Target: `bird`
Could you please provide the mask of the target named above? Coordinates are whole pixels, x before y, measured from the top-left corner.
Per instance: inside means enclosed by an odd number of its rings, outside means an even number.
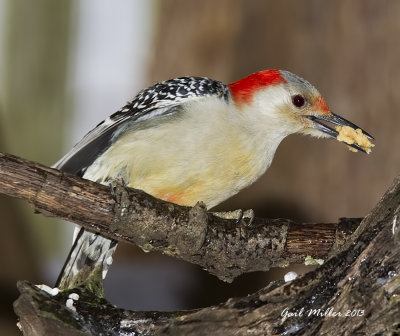
[[[205,77],[181,77],[160,82],[139,92],[135,98],[94,128],[52,167],[106,185],[121,179],[127,186],[142,190],[162,200],[191,207],[201,200],[209,210],[253,183],[266,172],[270,165],[280,142],[289,135],[298,133],[320,138],[336,138],[340,132],[332,126],[348,127],[356,131],[359,127],[330,110],[325,100],[314,86],[299,76],[286,70],[270,69],[257,72],[235,82],[228,84]],[[105,278],[118,242],[77,227],[72,248],[56,283],[62,290],[84,285],[93,274],[101,274]],[[354,149],[366,152],[365,148],[349,140],[348,145]],[[373,137],[361,129],[362,134],[371,141]]]

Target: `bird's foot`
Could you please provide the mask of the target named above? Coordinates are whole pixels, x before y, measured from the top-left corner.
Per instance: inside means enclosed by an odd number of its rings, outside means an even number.
[[[110,194],[113,196],[115,196],[115,192],[117,188],[121,186],[126,189],[128,187],[124,179],[122,178],[118,178],[116,179],[111,179],[108,183],[109,188],[110,190]]]
[[[250,226],[254,220],[255,216],[254,210],[250,209],[248,209],[244,211],[242,209],[238,209],[238,210],[223,212],[212,212],[212,214],[218,217],[225,219],[232,219],[236,220],[236,223],[238,223],[242,220],[244,220],[247,225]]]

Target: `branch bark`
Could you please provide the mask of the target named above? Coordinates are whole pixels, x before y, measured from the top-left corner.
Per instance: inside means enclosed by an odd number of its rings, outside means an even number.
[[[84,335],[93,334],[116,335],[137,334],[160,335],[208,335],[212,334],[231,335],[271,335],[276,334],[317,335],[391,335],[400,333],[400,175],[381,200],[362,222],[357,231],[342,248],[319,268],[290,282],[276,281],[257,292],[243,298],[233,298],[217,306],[184,312],[131,312],[115,308],[104,300],[91,297],[92,294],[76,289],[81,298],[75,303],[75,312],[64,305],[71,291],[65,292],[53,297],[26,282],[19,282],[20,297],[15,304],[15,311],[21,318],[22,329],[26,335],[50,334],[55,335]]]
[[[127,188],[120,184],[115,184],[111,188],[68,174],[7,154],[0,154],[0,192],[26,200],[39,212],[68,220],[110,238],[132,243],[147,251],[155,250],[199,265],[222,280],[231,281],[241,274],[254,271],[265,271],[272,267],[283,266],[293,263],[302,263],[305,257],[309,255],[315,258],[327,258],[331,251],[343,245],[349,235],[360,224],[360,219],[343,219],[338,223],[316,224],[299,224],[286,219],[266,219],[256,218],[250,225],[244,220],[239,221],[223,219],[208,212],[201,202],[193,207],[181,206],[154,198],[143,191]]]

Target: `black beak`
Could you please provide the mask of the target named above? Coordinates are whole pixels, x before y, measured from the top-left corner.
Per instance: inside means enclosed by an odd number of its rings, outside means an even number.
[[[375,140],[372,136],[362,129],[356,125],[345,119],[331,112],[326,115],[306,115],[305,117],[312,121],[313,121],[315,129],[319,130],[335,138],[340,134],[334,129],[326,125],[322,121],[328,122],[336,125],[343,126],[348,126],[355,130],[360,128],[362,132],[369,140]],[[367,152],[363,148],[356,144],[347,144],[347,145],[365,153]]]

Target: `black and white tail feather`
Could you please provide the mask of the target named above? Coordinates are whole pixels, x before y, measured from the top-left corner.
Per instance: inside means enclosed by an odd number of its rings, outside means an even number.
[[[142,91],[130,102],[121,109],[99,124],[91,131],[68,153],[55,164],[54,168],[92,180],[91,176],[86,173],[88,168],[113,144],[120,135],[136,125],[147,120],[155,120],[162,117],[167,117],[180,111],[182,104],[202,97],[213,95],[229,102],[230,96],[227,86],[221,82],[202,77],[182,77],[162,82]],[[88,232],[82,228],[76,227],[74,235],[74,239],[72,248],[57,281],[56,286],[62,289],[66,289],[84,285],[87,280],[92,277],[92,273],[101,271],[102,279],[106,276],[108,269],[112,262],[112,256],[116,248],[117,242],[94,233]],[[119,176],[108,176],[105,172],[100,181],[97,176],[96,182],[107,184]]]

